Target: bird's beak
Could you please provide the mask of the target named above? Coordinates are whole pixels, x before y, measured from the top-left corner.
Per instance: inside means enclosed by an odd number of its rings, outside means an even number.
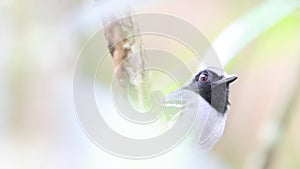
[[[235,81],[238,77],[237,75],[228,75],[225,79],[227,84],[229,84]]]
[[[213,82],[213,86],[217,86],[221,84],[229,84],[236,80],[238,77],[237,75],[227,75],[221,79],[217,81]]]

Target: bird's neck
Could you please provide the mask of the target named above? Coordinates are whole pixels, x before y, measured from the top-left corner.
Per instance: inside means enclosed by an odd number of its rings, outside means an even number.
[[[229,87],[225,85],[224,86],[220,86],[216,88],[211,91],[211,95],[210,100],[207,100],[212,106],[213,107],[219,112],[223,115],[225,114],[227,110],[229,105],[230,105],[229,98]]]
[[[191,84],[183,88],[185,88],[191,90],[197,93],[203,98],[215,109],[221,114],[224,115],[226,112],[230,104],[229,99],[229,86],[225,84],[223,85],[218,86],[214,88],[209,91],[202,92],[200,91],[198,86],[197,83],[193,82]]]

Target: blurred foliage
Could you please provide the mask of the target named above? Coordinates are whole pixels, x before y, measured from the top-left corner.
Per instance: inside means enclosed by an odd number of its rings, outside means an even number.
[[[94,5],[92,1],[75,0],[58,1],[34,0],[22,1],[2,0],[0,4],[0,43],[1,47],[0,80],[1,120],[0,129],[0,168],[57,168],[100,168],[112,161],[104,161],[100,150],[90,142],[80,128],[73,108],[72,97],[72,75],[75,65],[77,56],[88,38],[99,29],[99,19],[84,18],[80,16],[92,11]],[[277,113],[285,109],[299,82],[300,52],[300,9],[296,10],[265,31],[259,36],[252,39],[249,44],[235,55],[226,66],[225,70],[229,73],[235,73],[239,75],[239,80],[231,87],[231,107],[224,136],[211,153],[233,168],[244,168],[251,160],[254,150],[259,149],[265,125],[273,122]],[[246,14],[260,5],[261,1],[238,1],[234,0],[226,1],[202,1],[194,0],[188,1],[176,0],[171,2],[165,1],[157,1],[135,7],[137,12],[152,12],[165,13],[177,16],[193,24],[211,40],[213,39],[237,18]],[[299,129],[300,111],[300,101],[298,92],[298,99],[285,128],[279,145],[275,150],[270,169],[277,169],[286,168],[295,169],[300,168],[300,134]],[[166,50],[170,50],[194,72],[198,69],[198,62],[190,62],[194,54],[178,43],[166,40],[150,38],[145,37],[145,45],[152,47],[161,47]],[[109,55],[102,61],[102,67],[97,72],[96,84],[108,86],[112,75],[112,63]],[[99,50],[107,50],[105,44],[100,46],[89,46],[83,55],[95,57],[87,59],[83,66],[85,70],[83,76],[87,78],[93,78],[95,74],[88,67],[95,59]],[[156,85],[167,93],[177,88],[175,84],[170,85],[170,79]],[[95,26],[85,25],[79,28],[77,23],[81,18],[91,21]],[[256,15],[253,19],[261,26],[257,22],[261,17],[275,19],[271,16]],[[159,60],[167,63],[176,72],[176,68],[169,60]],[[284,1],[288,6],[300,1]],[[158,79],[163,78],[159,75],[153,75]],[[183,77],[182,81],[186,80],[190,77]],[[97,45],[97,35],[94,40]],[[224,44],[232,39],[227,39]]]

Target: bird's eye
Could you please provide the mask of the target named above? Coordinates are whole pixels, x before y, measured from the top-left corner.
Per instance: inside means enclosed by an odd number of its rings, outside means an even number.
[[[208,74],[207,73],[203,73],[199,76],[199,80],[202,82],[206,82],[208,79]]]

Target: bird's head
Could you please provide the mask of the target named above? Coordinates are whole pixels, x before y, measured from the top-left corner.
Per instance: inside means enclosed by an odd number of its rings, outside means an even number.
[[[221,70],[217,68],[211,67],[208,68],[198,73],[195,77],[191,85],[193,85],[195,90],[209,103],[219,112],[222,114],[226,113],[228,105],[229,105],[229,84],[236,80],[238,76],[234,75],[228,75]]]

